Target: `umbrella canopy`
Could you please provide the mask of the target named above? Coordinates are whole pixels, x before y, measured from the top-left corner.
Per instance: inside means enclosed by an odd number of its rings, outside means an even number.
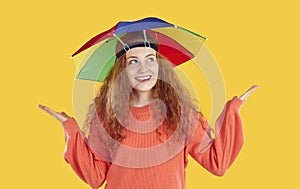
[[[178,26],[169,23],[160,19],[150,17],[152,18],[145,18],[137,21],[123,22],[118,23],[110,29],[97,35],[88,41],[71,56],[74,60],[77,70],[76,78],[86,80],[103,82],[108,73],[115,63],[117,58],[116,46],[120,38],[128,33],[140,31],[146,31],[147,35],[155,36],[158,47],[158,52],[165,57],[176,66],[186,62],[197,55],[203,43],[206,38],[200,35]]]

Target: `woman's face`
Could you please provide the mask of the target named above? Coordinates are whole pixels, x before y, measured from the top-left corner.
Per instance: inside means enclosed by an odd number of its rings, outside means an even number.
[[[154,49],[147,47],[136,47],[126,52],[126,63],[127,67],[126,70],[131,86],[134,89],[138,92],[146,92],[151,90],[155,85],[157,81],[158,73],[158,64],[156,56],[156,52]]]

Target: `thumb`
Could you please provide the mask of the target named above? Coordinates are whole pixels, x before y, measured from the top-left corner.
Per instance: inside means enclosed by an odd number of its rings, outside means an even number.
[[[64,112],[59,113],[65,117],[69,118],[71,117]]]

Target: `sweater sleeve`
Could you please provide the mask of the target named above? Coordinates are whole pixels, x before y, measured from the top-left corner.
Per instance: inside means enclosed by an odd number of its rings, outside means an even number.
[[[211,128],[209,124],[201,114],[198,120],[198,124],[195,132],[191,140],[187,146],[187,150],[186,153],[188,153],[201,165],[206,169],[215,175],[219,176],[223,176],[227,170],[231,165],[236,158],[244,142],[244,136],[242,126],[242,122],[239,113],[240,108],[243,103],[244,102],[236,96],[229,100],[226,104],[221,114],[216,121],[215,128],[215,139],[211,137]]]
[[[77,123],[74,118],[70,118],[63,122],[62,121],[62,125],[64,130],[65,138],[66,145],[64,153],[64,158],[68,164],[69,163],[72,168],[80,178],[88,184],[94,189],[100,187],[104,182],[106,178],[106,173],[110,166],[110,163],[101,157],[92,152],[90,148],[86,143],[85,139],[81,133]]]

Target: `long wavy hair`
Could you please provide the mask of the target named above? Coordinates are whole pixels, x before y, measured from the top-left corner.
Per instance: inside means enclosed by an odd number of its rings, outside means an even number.
[[[121,119],[125,119],[129,116],[130,112],[123,111],[129,107],[129,101],[132,91],[130,90],[131,86],[127,74],[123,72],[126,68],[126,57],[124,53],[116,62],[114,66],[110,71],[103,84],[99,90],[93,102],[89,107],[83,129],[87,133],[92,124],[95,124],[95,119],[100,120],[101,124],[109,135],[115,140],[120,141],[126,137],[122,131],[126,128],[119,122],[116,115],[122,115]],[[158,74],[158,79],[156,84],[151,90],[152,99],[158,99],[162,101],[166,107],[166,116],[165,120],[167,127],[167,131],[170,135],[179,126],[181,137],[188,132],[191,123],[189,118],[193,113],[197,113],[196,106],[193,105],[189,92],[181,82],[174,71],[174,66],[164,57],[157,52],[156,54],[159,67]],[[157,105],[158,115],[163,107]]]

